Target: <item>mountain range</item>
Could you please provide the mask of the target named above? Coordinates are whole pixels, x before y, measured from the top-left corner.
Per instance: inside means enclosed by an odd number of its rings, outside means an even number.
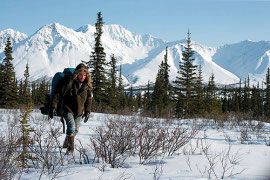
[[[94,45],[94,40],[95,26],[89,25],[82,26],[76,30],[66,27],[58,23],[52,23],[42,27],[33,34],[29,36],[25,34],[11,29],[7,29],[0,32],[0,62],[4,56],[4,48],[8,37],[11,37],[13,45],[13,62],[18,79],[22,78],[24,73],[25,67],[27,62],[29,63],[30,79],[35,80],[42,78],[50,78],[57,72],[62,71],[66,67],[74,67],[83,61],[89,61]],[[145,85],[149,82],[154,82],[160,64],[164,57],[166,47],[168,47],[168,62],[170,66],[170,80],[172,81],[176,78],[179,67],[179,63],[182,58],[182,52],[186,43],[186,39],[169,42],[155,37],[151,35],[144,35],[133,33],[119,25],[103,25],[102,43],[106,54],[106,60],[109,61],[112,55],[116,56],[117,65],[122,65],[122,72],[126,83],[133,84],[133,86]],[[195,58],[194,64],[202,66],[203,80],[207,83],[212,72],[215,76],[215,82],[221,84],[231,84],[238,83],[241,79],[242,81],[249,76],[252,84],[262,81],[265,77],[270,59],[270,41],[263,41],[255,42],[247,40],[238,43],[223,45],[219,47],[207,47],[192,40],[192,48],[195,52],[193,57]]]

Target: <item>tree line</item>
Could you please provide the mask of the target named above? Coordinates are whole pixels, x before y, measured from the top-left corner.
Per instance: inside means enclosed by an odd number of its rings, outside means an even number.
[[[44,104],[46,95],[49,93],[50,89],[49,83],[44,80],[40,83],[30,82],[29,78],[30,76],[29,69],[29,65],[27,62],[24,73],[24,78],[18,81],[16,77],[14,67],[12,61],[13,60],[12,53],[13,52],[12,47],[11,40],[12,39],[8,38],[4,51],[5,56],[0,65],[0,108],[17,108],[28,105],[35,106],[39,106]]]
[[[84,61],[88,67],[92,77],[93,90],[92,111],[97,112],[118,113],[122,114],[127,113],[138,113],[145,116],[169,118],[178,117],[176,118],[224,114],[229,113],[239,113],[248,114],[254,117],[270,117],[270,74],[269,67],[266,75],[265,82],[251,87],[249,77],[246,78],[242,86],[241,79],[238,87],[231,88],[225,87],[217,87],[215,81],[215,75],[211,74],[207,84],[203,83],[202,70],[201,66],[194,65],[194,52],[192,49],[191,34],[188,30],[187,37],[187,41],[182,53],[183,56],[179,63],[179,70],[176,79],[170,83],[169,76],[170,67],[168,63],[168,47],[166,47],[164,57],[159,67],[154,84],[152,86],[149,81],[145,89],[140,89],[131,87],[127,88],[124,86],[122,76],[122,66],[116,66],[117,58],[112,54],[109,62],[106,62],[106,54],[101,39],[103,31],[102,30],[104,24],[101,12],[98,12],[97,17],[94,48],[91,53],[89,61]],[[4,51],[5,55],[0,67],[0,108],[12,108],[31,103],[35,106],[39,106],[45,103],[46,99],[46,94],[50,93],[50,84],[44,80],[40,83],[30,82],[29,64],[27,62],[24,73],[24,78],[18,82],[16,78],[14,68],[12,62],[12,47],[10,38],[9,37]]]

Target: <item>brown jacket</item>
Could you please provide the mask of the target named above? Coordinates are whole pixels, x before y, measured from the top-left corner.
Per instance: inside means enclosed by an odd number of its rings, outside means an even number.
[[[77,76],[73,74],[72,75],[63,79],[55,89],[55,93],[52,100],[52,106],[55,110],[56,109],[63,111],[59,114],[70,112],[75,116],[80,116],[85,112],[91,112],[91,87],[89,87],[89,80],[87,77],[83,83],[81,83],[77,80]]]

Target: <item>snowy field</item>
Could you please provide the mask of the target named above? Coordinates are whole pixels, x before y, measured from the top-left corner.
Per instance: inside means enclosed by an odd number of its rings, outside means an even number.
[[[34,180],[38,179],[85,180],[113,180],[134,179],[138,180],[159,179],[173,180],[190,179],[239,179],[243,180],[264,179],[270,179],[270,124],[253,121],[246,121],[236,122],[233,117],[222,123],[216,123],[212,120],[202,119],[194,119],[172,120],[144,118],[133,116],[123,116],[92,113],[91,119],[86,123],[81,122],[81,126],[79,132],[75,138],[75,151],[74,156],[65,156],[65,149],[59,148],[59,144],[62,144],[65,136],[62,131],[62,124],[58,118],[51,120],[47,120],[47,117],[40,114],[38,110],[34,110],[31,114],[29,121],[30,126],[34,131],[29,134],[37,141],[30,147],[29,153],[37,158],[33,160],[29,160],[29,167],[24,169],[21,175],[18,173],[15,178]],[[123,153],[123,157],[116,154],[116,158],[115,168],[112,168],[112,164],[100,157],[99,162],[94,149],[93,142],[97,142],[98,138],[107,132],[109,126],[114,132],[117,128],[123,130],[123,136],[119,139],[112,137],[109,138],[119,140],[118,146],[121,146],[129,141],[135,141],[141,145],[131,148]],[[8,128],[14,124],[18,129],[20,126],[20,111],[15,112],[8,110],[0,110],[0,128],[2,137],[8,137]],[[145,148],[154,141],[160,143],[151,145],[159,147],[151,152],[146,151],[152,148]],[[169,144],[169,138],[174,137],[173,135],[178,136],[180,141]],[[137,133],[139,139],[125,139],[129,134],[133,134],[135,138]],[[142,129],[147,128],[147,136],[140,135]],[[156,141],[160,138],[163,137],[165,141]],[[143,140],[152,142],[143,144]],[[108,147],[109,151],[117,147]],[[173,150],[167,146],[176,147]],[[160,136],[165,133],[167,136]],[[46,161],[49,165],[44,165]],[[183,131],[174,131],[179,129]],[[38,143],[38,139],[42,140]],[[129,132],[128,130],[136,132]]]

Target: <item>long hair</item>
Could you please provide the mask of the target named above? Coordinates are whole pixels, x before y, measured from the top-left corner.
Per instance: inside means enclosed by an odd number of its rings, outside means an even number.
[[[74,74],[74,78],[75,80],[80,72],[85,72],[86,74],[86,79],[83,81],[86,82],[90,89],[92,90],[93,87],[91,81],[91,76],[86,66],[82,63],[78,65],[75,70]]]

